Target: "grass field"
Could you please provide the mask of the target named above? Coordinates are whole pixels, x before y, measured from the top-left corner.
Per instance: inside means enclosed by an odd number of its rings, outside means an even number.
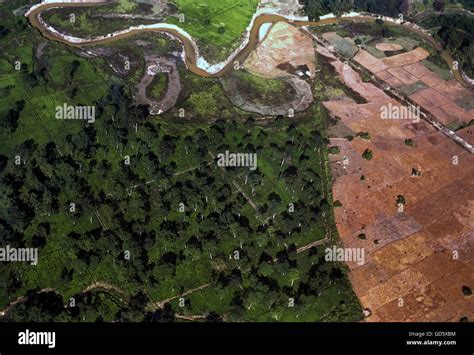
[[[231,52],[240,45],[243,33],[250,23],[251,19],[257,8],[258,0],[223,0],[218,2],[201,0],[197,1],[189,0],[174,0],[179,12],[166,17],[166,11],[163,15],[167,18],[165,22],[175,24],[187,31],[195,38],[204,57],[210,61],[215,62],[225,60]],[[142,18],[138,19],[100,18],[97,14],[133,14],[137,15],[144,11],[141,6],[126,0],[122,0],[118,4],[102,6],[96,8],[52,9],[43,14],[45,21],[61,31],[80,37],[90,37],[102,35],[133,26],[156,23],[156,20]],[[74,14],[75,21],[71,22],[71,14]]]
[[[42,15],[46,23],[50,24],[60,32],[70,35],[82,38],[95,37],[102,36],[117,31],[126,29],[133,26],[152,24],[157,22],[150,19],[134,19],[112,18],[103,19],[97,16],[97,9],[88,7],[86,8],[63,8],[51,9],[43,13]],[[105,14],[108,8],[111,12],[115,8],[109,7],[99,7]],[[113,11],[120,14],[127,13],[125,6],[121,11]],[[75,20],[71,20],[73,14]],[[132,13],[131,9],[128,13]]]
[[[219,61],[226,59],[229,54],[239,45],[243,33],[249,24],[252,17],[256,10],[258,2],[257,0],[222,0],[217,2],[212,0],[175,0],[179,13],[184,15],[184,22],[180,22],[178,18],[169,18],[169,22],[175,23],[190,33],[197,40],[202,53],[208,60]]]

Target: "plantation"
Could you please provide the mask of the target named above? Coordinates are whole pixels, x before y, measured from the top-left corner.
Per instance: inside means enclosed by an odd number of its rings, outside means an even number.
[[[325,113],[317,104],[296,119],[282,117],[263,123],[231,106],[218,80],[197,77],[180,64],[179,70],[183,87],[177,107],[158,117],[152,117],[135,105],[130,95],[134,75],[118,77],[103,58],[83,58],[74,50],[50,41],[39,55],[38,48],[46,42],[25,25],[25,20],[9,12],[2,26],[10,31],[0,41],[4,56],[0,76],[0,115],[1,245],[37,247],[39,251],[39,264],[0,264],[0,310],[22,295],[30,295],[25,303],[20,303],[8,312],[4,319],[46,321],[159,321],[182,320],[194,316],[202,320],[270,321],[352,321],[361,319],[360,307],[347,279],[345,265],[325,261],[325,243],[338,241],[332,211],[331,181],[326,162],[328,158],[327,139],[324,131]],[[255,152],[258,156],[258,167],[254,172],[245,167],[223,169],[216,164],[215,155],[226,151]],[[64,104],[95,106],[97,114],[93,124],[78,120],[56,120],[55,108]],[[279,90],[278,82],[265,83],[252,77],[251,83],[256,89]],[[167,81],[158,75],[152,87],[152,95],[161,96]],[[183,1],[180,5],[192,11],[196,5]],[[179,117],[180,107],[186,110],[186,117]],[[15,61],[21,62],[20,70],[15,69]],[[228,26],[230,40],[234,24]],[[216,17],[225,22],[224,12]],[[52,292],[37,292],[50,287]]]

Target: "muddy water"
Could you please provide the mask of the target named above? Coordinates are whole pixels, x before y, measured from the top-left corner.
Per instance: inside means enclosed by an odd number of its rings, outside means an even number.
[[[57,41],[75,47],[81,47],[109,43],[122,39],[134,36],[140,33],[149,32],[155,32],[168,33],[181,41],[185,49],[186,58],[185,56],[186,63],[190,71],[198,75],[205,77],[221,77],[226,75],[234,70],[234,61],[242,63],[257,46],[259,42],[259,29],[262,24],[267,23],[274,23],[282,21],[299,26],[318,26],[337,23],[337,19],[328,19],[316,22],[296,21],[292,22],[284,17],[270,14],[265,14],[256,18],[249,35],[249,42],[236,56],[231,62],[215,74],[207,72],[196,65],[196,52],[192,42],[177,31],[173,29],[162,29],[158,28],[154,29],[149,28],[137,29],[111,37],[100,39],[91,40],[85,43],[72,43],[62,37],[58,34],[50,31],[41,23],[38,17],[43,11],[54,8],[84,7],[97,6],[111,3],[109,1],[100,3],[73,3],[51,4],[44,4],[29,14],[28,18],[32,26],[39,30],[43,36],[51,40]]]
[[[316,21],[292,21],[282,16],[270,14],[262,14],[255,19],[254,24],[250,31],[248,44],[238,52],[233,61],[231,61],[219,71],[215,73],[210,73],[196,65],[197,57],[195,49],[191,40],[173,29],[153,28],[136,29],[128,32],[111,37],[100,39],[91,40],[85,43],[78,44],[69,42],[58,34],[52,32],[42,25],[39,19],[39,15],[44,11],[53,8],[59,8],[99,6],[112,3],[113,1],[105,0],[107,1],[92,3],[75,3],[45,4],[39,7],[30,13],[28,17],[31,25],[40,31],[43,36],[51,40],[58,41],[74,47],[82,47],[93,45],[103,44],[134,36],[140,33],[149,32],[156,32],[167,33],[179,39],[183,44],[185,51],[185,58],[186,64],[190,71],[202,77],[222,77],[234,71],[234,62],[242,63],[257,46],[259,43],[259,30],[261,25],[267,23],[286,22],[300,27],[309,26],[321,26],[340,23],[346,21],[375,22],[374,18],[367,16],[344,18],[333,18]],[[411,27],[403,26],[411,31],[416,33],[422,37],[437,49],[450,68],[453,68],[453,59],[449,52],[445,51],[432,37],[422,31]],[[453,70],[453,74],[458,81],[465,87],[472,87],[462,77],[461,73],[457,70]]]

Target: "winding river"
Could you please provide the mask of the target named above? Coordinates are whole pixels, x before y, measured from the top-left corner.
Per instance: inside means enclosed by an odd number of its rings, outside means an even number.
[[[166,33],[177,39],[184,45],[184,60],[189,70],[195,74],[205,77],[223,77],[234,71],[235,62],[242,63],[259,44],[259,30],[263,24],[283,21],[300,27],[321,26],[340,23],[347,21],[375,22],[376,16],[370,15],[362,15],[358,14],[339,18],[333,17],[323,18],[319,21],[307,21],[300,18],[291,19],[284,16],[259,10],[254,16],[247,30],[246,37],[241,46],[225,61],[216,65],[210,65],[200,56],[198,47],[192,36],[177,26],[164,23],[152,25],[134,27],[101,37],[86,39],[77,38],[64,35],[45,23],[41,17],[41,13],[51,8],[85,7],[106,5],[115,2],[114,0],[86,0],[82,2],[70,2],[66,0],[50,0],[32,7],[27,14],[28,19],[32,26],[39,30],[45,38],[63,43],[70,46],[79,47],[108,43],[147,32],[157,32]],[[440,52],[442,57],[449,67],[453,68],[453,59],[449,52],[445,51],[439,43],[430,35],[421,29],[409,24],[398,24],[392,19],[388,19],[393,24],[398,25],[418,34]],[[463,78],[461,70],[452,70],[454,76],[464,87],[474,87]]]

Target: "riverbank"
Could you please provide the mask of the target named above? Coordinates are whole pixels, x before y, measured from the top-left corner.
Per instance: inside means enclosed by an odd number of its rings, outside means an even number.
[[[340,23],[347,20],[358,21],[375,21],[377,17],[396,25],[402,26],[418,34],[440,52],[442,57],[451,69],[456,79],[465,87],[473,87],[472,83],[466,81],[460,70],[455,69],[453,57],[426,31],[417,25],[388,17],[382,17],[371,14],[361,14],[353,12],[337,18],[332,14],[322,16],[319,21],[308,21],[307,17],[281,15],[277,14],[277,10],[264,8],[257,10],[245,32],[244,39],[241,44],[225,61],[213,64],[209,63],[200,53],[197,44],[191,35],[180,27],[172,24],[161,23],[131,27],[125,30],[115,32],[100,37],[84,39],[65,35],[44,22],[41,16],[42,12],[55,7],[74,7],[95,6],[110,3],[110,0],[88,0],[78,3],[73,0],[45,0],[40,4],[33,6],[26,14],[32,26],[39,30],[44,37],[73,46],[80,47],[91,45],[102,44],[133,36],[140,33],[149,32],[165,32],[182,43],[184,48],[183,59],[188,69],[195,74],[206,77],[222,77],[233,71],[236,66],[235,63],[242,63],[259,43],[261,35],[261,25],[283,21],[300,27],[321,26]]]

